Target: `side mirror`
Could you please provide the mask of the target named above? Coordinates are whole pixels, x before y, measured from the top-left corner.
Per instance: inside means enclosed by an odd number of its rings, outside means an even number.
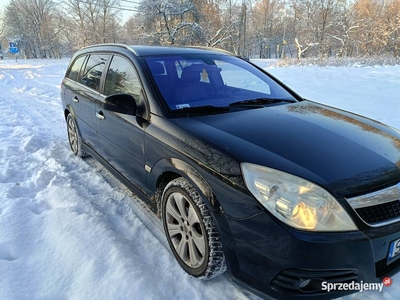
[[[106,110],[124,114],[135,115],[137,107],[136,102],[132,95],[126,94],[114,94],[116,95],[111,95],[105,98],[105,103],[103,103],[103,108]]]

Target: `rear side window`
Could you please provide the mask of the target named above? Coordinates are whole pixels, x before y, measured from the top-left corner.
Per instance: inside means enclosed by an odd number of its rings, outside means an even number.
[[[141,89],[141,85],[136,71],[130,62],[130,61],[122,57],[114,56],[110,65],[107,75],[105,85],[105,90],[104,92],[106,96],[123,93],[132,95],[137,103],[138,103],[140,93]]]
[[[100,80],[106,63],[108,59],[109,55],[102,55],[94,54],[89,56],[89,58],[84,71],[82,79],[82,84],[83,84],[95,90],[99,91],[100,85]]]
[[[86,56],[82,56],[75,60],[73,64],[69,70],[68,75],[67,73],[66,77],[74,81],[78,81],[80,71],[85,60]]]

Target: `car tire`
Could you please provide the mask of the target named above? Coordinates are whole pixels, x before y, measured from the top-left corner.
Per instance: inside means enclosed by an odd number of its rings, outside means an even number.
[[[165,188],[162,197],[162,216],[165,233],[170,247],[175,257],[183,269],[192,276],[201,279],[210,279],[226,271],[225,257],[223,251],[221,242],[215,225],[206,205],[197,191],[186,179],[180,177],[169,182]]]
[[[68,114],[66,121],[67,123],[67,129],[69,144],[72,151],[75,155],[79,157],[84,157],[88,155],[82,150],[82,141],[81,136],[78,129],[75,121],[71,114]]]

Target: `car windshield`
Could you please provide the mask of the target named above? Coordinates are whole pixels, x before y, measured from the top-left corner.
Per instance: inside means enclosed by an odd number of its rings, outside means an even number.
[[[296,102],[295,98],[286,90],[267,75],[252,65],[234,56],[214,54],[184,55],[147,57],[146,61],[154,79],[166,103],[171,111],[183,111],[194,110],[201,107],[214,108],[243,106],[244,107],[272,105],[277,103]]]

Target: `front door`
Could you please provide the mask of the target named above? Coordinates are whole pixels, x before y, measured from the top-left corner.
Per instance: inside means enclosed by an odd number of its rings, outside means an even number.
[[[144,166],[144,138],[145,132],[136,116],[123,114],[109,111],[102,109],[102,102],[99,102],[97,106],[98,121],[97,119],[98,133],[102,155],[114,168],[134,185],[143,191],[145,188],[146,178],[146,174]],[[104,95],[107,96],[115,94],[131,94],[135,99],[138,104],[140,92],[142,88],[137,73],[135,69],[129,60],[120,56],[114,56],[110,64],[106,77],[104,87]]]

